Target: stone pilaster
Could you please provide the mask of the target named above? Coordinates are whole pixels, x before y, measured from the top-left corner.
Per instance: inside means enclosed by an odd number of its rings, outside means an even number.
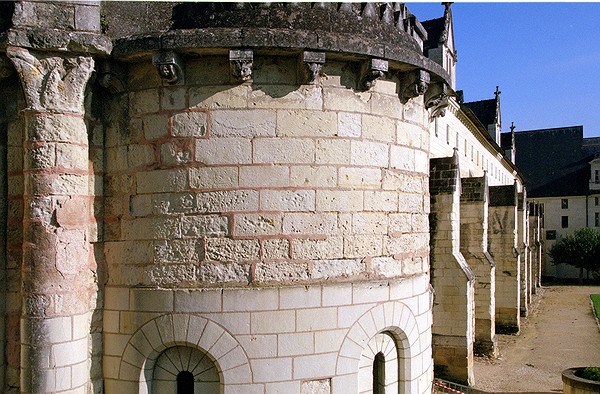
[[[487,176],[475,178],[465,178],[461,179],[462,188],[460,210],[461,252],[475,275],[475,353],[495,357],[497,352],[497,343],[495,333],[495,264],[488,251],[488,208],[489,196]]]
[[[431,243],[430,255],[431,267],[431,280],[435,293],[435,299],[433,307],[433,351],[435,375],[466,384],[474,384],[473,365],[474,323],[474,275],[460,251],[460,175],[457,155],[450,157],[430,160],[430,183],[431,205],[430,221]]]
[[[521,285],[520,298],[520,310],[521,316],[525,317],[528,315],[530,299],[531,299],[530,286],[530,275],[531,277],[529,261],[529,241],[528,237],[529,231],[526,195],[527,193],[523,192],[518,194],[518,207],[517,211],[518,215],[518,246],[520,257],[520,272],[521,276],[520,281]]]
[[[90,246],[89,228],[93,198],[89,183],[90,175],[87,131],[83,116],[84,92],[94,64],[92,57],[40,52],[18,47],[9,47],[6,52],[19,74],[28,107],[23,112],[25,123],[23,147],[23,173],[24,189],[22,295],[25,303],[21,319],[21,393],[85,392],[89,386],[90,348],[89,338],[91,317],[97,291],[96,268]]]
[[[516,185],[490,187],[489,222],[488,232],[489,238],[488,249],[496,265],[496,333],[518,333],[520,324],[520,259],[517,247],[518,234],[517,211],[517,194]]]

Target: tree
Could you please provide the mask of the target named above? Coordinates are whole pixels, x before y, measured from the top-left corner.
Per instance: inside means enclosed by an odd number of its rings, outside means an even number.
[[[549,254],[552,259],[554,264],[568,264],[580,269],[579,280],[583,280],[583,270],[587,270],[587,277],[589,278],[590,272],[600,271],[600,232],[590,228],[583,228],[578,230],[572,235],[568,235],[563,237],[549,249]]]

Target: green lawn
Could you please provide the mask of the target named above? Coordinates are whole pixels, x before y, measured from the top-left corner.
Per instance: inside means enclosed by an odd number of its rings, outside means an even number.
[[[600,318],[600,294],[591,294],[590,297],[594,306],[595,312],[599,320]]]

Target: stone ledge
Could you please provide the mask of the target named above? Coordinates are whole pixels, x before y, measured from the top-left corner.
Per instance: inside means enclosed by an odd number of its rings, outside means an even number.
[[[13,28],[0,35],[0,49],[5,50],[8,46],[12,46],[49,51],[68,52],[89,55],[109,55],[112,50],[112,43],[108,37],[100,34],[85,32],[71,32],[62,30],[54,29],[28,28],[24,29]]]

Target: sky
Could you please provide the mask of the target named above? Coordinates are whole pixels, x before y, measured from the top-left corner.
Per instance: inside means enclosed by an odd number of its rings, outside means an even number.
[[[544,2],[527,3],[519,2],[480,3],[466,2],[452,3],[455,45],[457,50],[457,90],[463,90],[465,102],[492,99],[497,85],[501,92],[502,131],[509,131],[512,121],[515,125],[515,131],[583,125],[584,137],[600,137],[600,99],[595,97],[596,92],[600,95],[600,3]],[[421,21],[442,17],[445,7],[439,3],[407,2],[408,9]]]

